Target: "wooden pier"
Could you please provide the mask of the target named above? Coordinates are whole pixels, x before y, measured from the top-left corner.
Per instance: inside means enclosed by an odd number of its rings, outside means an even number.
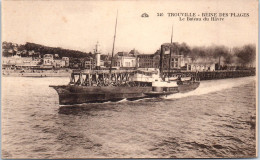
[[[251,76],[255,76],[256,72],[255,70],[238,70],[234,71],[224,70],[221,70],[217,71],[209,71],[193,72],[189,71],[171,72],[164,72],[164,74],[168,76],[168,73],[170,77],[175,75],[179,73],[183,74],[187,76],[187,75],[191,75],[199,77],[200,80],[211,80],[218,79],[235,78]]]
[[[134,75],[137,70],[112,70],[111,72],[108,70],[74,70],[72,74],[71,75],[71,79],[70,83],[75,84],[77,84],[87,86],[108,86],[112,84],[114,86],[140,86],[140,84],[134,83],[131,81],[131,77]],[[172,77],[181,75],[182,76],[187,77],[191,76],[196,77],[201,80],[210,80],[219,79],[234,78],[252,76],[256,75],[255,70],[242,70],[232,71],[222,70],[220,71],[205,71],[201,72],[183,71],[164,71],[162,75],[164,76],[162,77]]]

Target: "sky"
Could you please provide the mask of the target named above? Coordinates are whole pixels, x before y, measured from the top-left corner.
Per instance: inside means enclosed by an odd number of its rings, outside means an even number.
[[[2,41],[6,41],[21,44],[29,42],[55,47],[78,50],[86,52],[93,52],[96,43],[99,42],[101,51],[104,54],[111,53],[112,49],[117,11],[118,9],[118,18],[117,31],[115,45],[115,52],[124,51],[128,52],[134,48],[141,53],[154,53],[164,43],[169,43],[171,39],[172,25],[173,27],[173,42],[183,43],[184,42],[191,46],[225,45],[229,47],[240,46],[247,44],[257,44],[258,26],[258,0],[252,0],[170,0],[160,1],[150,0],[145,1],[135,0],[129,1],[125,0],[119,1],[115,0],[103,1],[94,1],[88,0],[84,1],[56,0],[37,1],[27,0],[22,1],[18,0],[5,0],[2,4]],[[222,21],[179,21],[179,17],[168,17],[166,13],[194,13],[198,14],[207,13],[249,13],[249,17],[227,17]],[[146,18],[140,17],[143,13],[147,13],[150,17]],[[157,13],[164,13],[164,16],[157,16]]]

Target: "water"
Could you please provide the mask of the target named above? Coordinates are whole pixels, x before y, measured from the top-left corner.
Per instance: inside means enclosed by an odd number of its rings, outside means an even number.
[[[177,158],[205,158],[216,157],[220,158],[227,157],[231,158],[240,157],[255,157],[256,151],[256,137],[255,133],[256,115],[256,106],[255,77],[249,77],[243,78],[208,81],[202,81],[200,87],[196,90],[188,93],[169,96],[165,98],[149,98],[136,101],[131,101],[123,100],[119,102],[109,102],[101,104],[85,104],[74,106],[59,107],[58,102],[58,96],[55,90],[48,87],[49,85],[64,84],[68,82],[68,78],[34,78],[12,77],[2,77],[2,154],[3,158]]]

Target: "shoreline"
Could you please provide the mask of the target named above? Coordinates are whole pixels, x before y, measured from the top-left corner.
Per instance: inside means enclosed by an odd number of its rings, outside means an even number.
[[[9,73],[7,74],[2,74],[3,77],[70,77],[71,73]]]
[[[36,71],[28,70],[22,71],[18,70],[20,71],[15,70],[17,71],[11,70],[2,70],[2,76],[5,77],[70,77],[70,76],[72,72],[71,70],[66,71],[64,70],[55,71],[51,70],[43,71]]]

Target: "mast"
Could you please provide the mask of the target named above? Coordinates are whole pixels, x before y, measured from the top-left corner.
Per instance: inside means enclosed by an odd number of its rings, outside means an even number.
[[[172,29],[171,38],[171,42],[172,44],[173,32],[173,26],[172,24]]]
[[[172,26],[171,39],[170,51],[169,60],[168,74],[168,78],[169,78],[169,74],[171,67],[171,60],[172,50],[172,46],[173,32],[173,24]]]
[[[114,52],[114,48],[116,35],[117,25],[118,11],[117,9],[116,23],[115,26],[114,38],[113,43],[112,54],[110,68],[110,75],[111,73],[112,67],[112,63]]]

